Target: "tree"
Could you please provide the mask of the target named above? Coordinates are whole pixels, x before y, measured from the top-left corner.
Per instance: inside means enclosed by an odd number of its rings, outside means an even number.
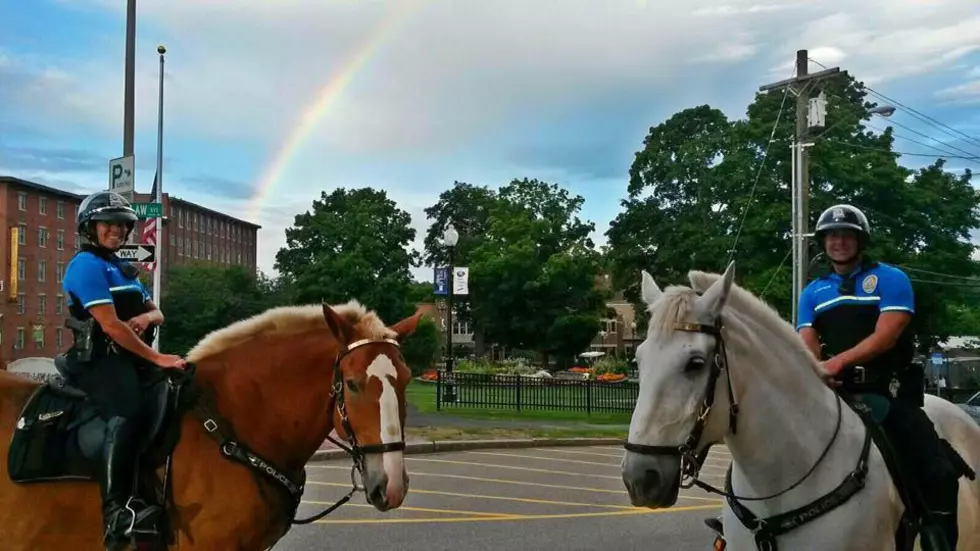
[[[432,368],[442,345],[441,333],[435,321],[430,316],[422,316],[414,333],[405,339],[401,346],[402,352],[406,362],[412,371],[413,375],[419,375],[427,369]]]
[[[418,265],[418,253],[409,249],[416,232],[410,226],[411,218],[381,191],[366,188],[350,190],[339,188],[328,194],[322,191],[320,200],[314,200],[312,210],[296,216],[293,227],[286,229],[286,245],[276,253],[276,267],[291,283],[296,301],[340,303],[355,299],[377,312],[388,323],[401,319],[414,310],[414,305],[407,300],[412,281],[410,268]]]
[[[508,346],[541,351],[546,366],[551,353],[568,354],[569,350],[582,343],[581,331],[572,336],[562,336],[552,326],[573,323],[574,316],[590,316],[597,321],[604,309],[604,300],[595,283],[599,265],[599,257],[589,236],[594,227],[592,223],[580,221],[577,215],[584,200],[553,184],[525,179],[515,180],[501,188],[489,209],[489,226],[478,244],[469,253],[471,294],[468,298],[474,322],[491,341]],[[595,335],[594,330],[582,347]]]
[[[682,111],[650,130],[631,167],[627,198],[622,203],[625,210],[611,223],[607,254],[617,287],[626,289],[628,299],[638,303],[640,269],[647,269],[668,283],[686,283],[686,272],[691,269],[722,271],[731,256],[737,260],[739,282],[774,305],[788,319],[791,308],[790,256],[791,165],[789,145],[794,134],[795,102],[780,93],[758,94],[743,120],[728,121],[722,113],[706,105]],[[942,171],[942,161],[914,173],[898,164],[890,128],[880,135],[869,131],[865,123],[870,117],[862,85],[848,77],[825,82],[824,92],[829,99],[826,129],[813,129],[809,151],[811,223],[825,207],[847,201],[864,210],[872,223],[874,239],[870,254],[880,260],[913,269],[968,276],[979,272],[968,239],[970,229],[978,227],[978,195],[969,184],[970,172],[958,177]],[[961,300],[960,291],[947,285],[940,292],[921,281],[914,281],[917,302],[916,331],[924,347],[946,333],[949,306]],[[645,321],[644,309],[637,308],[639,326]],[[819,252],[811,243],[811,259]]]
[[[262,276],[257,276],[242,266],[217,266],[202,264],[170,267],[162,305],[166,321],[161,329],[161,349],[167,353],[184,354],[210,332],[260,313],[270,308],[286,304],[288,299],[279,287],[279,283]]]

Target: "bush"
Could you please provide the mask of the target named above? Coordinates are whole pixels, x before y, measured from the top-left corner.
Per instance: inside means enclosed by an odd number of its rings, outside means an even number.
[[[603,357],[596,361],[592,372],[597,376],[608,373],[626,375],[628,374],[629,367],[627,361],[611,357]]]
[[[473,373],[493,375],[534,374],[538,369],[532,365],[529,361],[523,358],[509,358],[499,362],[494,362],[485,358],[459,360],[454,367],[454,371],[462,373]]]
[[[436,357],[441,347],[440,331],[433,319],[428,316],[423,316],[420,320],[414,333],[406,338],[402,344],[402,352],[406,362],[411,370],[413,376],[418,376],[428,369],[434,367]]]

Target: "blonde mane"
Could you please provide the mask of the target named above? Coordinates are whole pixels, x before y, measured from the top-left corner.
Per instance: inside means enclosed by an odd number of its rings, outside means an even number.
[[[328,330],[321,304],[317,304],[305,305],[285,306],[273,308],[252,317],[238,321],[228,326],[209,333],[190,350],[186,356],[187,360],[195,363],[228,350],[252,339],[265,336],[281,336],[301,333],[316,330]],[[354,327],[355,334],[362,338],[375,339],[396,337],[395,332],[388,328],[376,313],[368,309],[355,300],[341,305],[331,305],[332,309]]]
[[[731,287],[723,316],[727,316],[728,320],[726,324],[736,338],[751,339],[748,327],[740,327],[748,320],[783,340],[801,355],[810,359],[808,365],[814,373],[819,373],[819,365],[791,325],[779,316],[778,312],[770,305],[760,299],[747,290],[733,283]],[[692,310],[699,293],[705,292],[721,275],[694,270],[687,273],[692,287],[676,286],[669,286],[655,304],[655,308],[650,308],[651,318],[648,326],[655,331],[670,331],[677,322],[694,321],[686,319]]]

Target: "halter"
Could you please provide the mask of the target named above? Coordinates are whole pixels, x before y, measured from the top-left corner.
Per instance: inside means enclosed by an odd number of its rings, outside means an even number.
[[[399,349],[401,343],[392,339],[364,339],[348,344],[338,355],[334,364],[334,379],[330,390],[331,413],[335,407],[340,415],[343,430],[347,441],[346,445],[327,435],[329,440],[349,454],[353,460],[351,471],[352,488],[348,494],[320,513],[305,519],[296,519],[295,514],[301,501],[305,486],[305,469],[298,482],[236,440],[227,422],[213,412],[207,404],[208,400],[198,400],[195,408],[202,419],[206,433],[218,442],[222,455],[245,465],[253,470],[274,480],[289,494],[291,501],[289,515],[291,524],[300,525],[312,523],[326,516],[350,500],[355,493],[366,489],[357,481],[358,474],[363,481],[366,454],[405,450],[405,440],[366,446],[359,444],[350,423],[346,406],[341,361],[355,349],[371,344],[390,344]]]
[[[633,443],[627,440],[623,445],[627,451],[644,455],[679,455],[681,459],[681,487],[686,489],[694,485],[706,491],[724,497],[742,524],[754,533],[758,549],[762,551],[777,551],[775,538],[824,514],[840,505],[863,488],[868,469],[867,463],[870,449],[871,433],[866,430],[862,450],[856,466],[835,489],[806,505],[791,511],[760,519],[739,501],[762,501],[781,496],[803,483],[815,470],[829,452],[838,435],[842,421],[841,397],[836,393],[837,419],[835,430],[826,447],[810,469],[796,482],[780,492],[765,497],[745,497],[732,494],[731,479],[732,468],[730,464],[725,481],[726,490],[721,490],[698,479],[698,474],[710,447],[698,453],[697,448],[714,402],[715,386],[722,370],[726,372],[730,405],[729,428],[732,434],[736,434],[738,407],[735,401],[726,349],[721,332],[722,325],[720,317],[713,326],[695,323],[677,323],[672,326],[674,330],[712,335],[716,339],[709,378],[695,424],[685,442],[679,446],[656,446]]]

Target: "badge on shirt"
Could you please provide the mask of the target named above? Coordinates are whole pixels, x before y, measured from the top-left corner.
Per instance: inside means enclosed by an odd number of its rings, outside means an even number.
[[[870,274],[864,279],[862,283],[862,287],[863,291],[869,294],[874,292],[877,286],[878,280],[877,276],[874,274]]]

